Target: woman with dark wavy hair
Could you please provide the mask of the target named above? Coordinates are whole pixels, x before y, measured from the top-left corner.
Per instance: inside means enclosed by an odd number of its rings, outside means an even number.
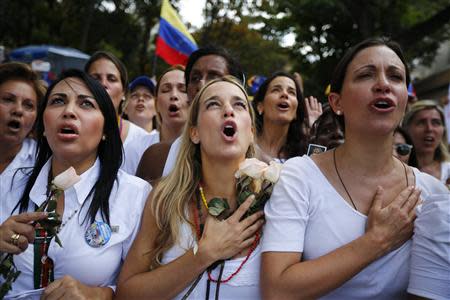
[[[392,156],[393,134],[404,115],[408,99],[407,87],[410,80],[408,68],[400,46],[391,40],[383,38],[373,38],[364,41],[351,48],[339,62],[333,74],[328,100],[333,111],[344,124],[345,141],[333,150],[311,156],[296,157],[286,162],[269,202],[265,207],[265,224],[262,245],[262,259],[261,284],[264,299],[406,299],[409,277],[413,227],[420,196],[425,199],[442,192],[448,201],[448,190],[434,178],[409,166]]]
[[[53,236],[47,232],[43,242],[27,248],[21,255],[14,258],[17,269],[22,272],[12,287],[11,296],[27,293],[34,289],[45,288],[42,299],[69,298],[76,295],[91,299],[110,299],[118,272],[137,231],[142,210],[150,188],[147,183],[136,177],[127,174],[119,169],[122,162],[122,145],[116,120],[116,114],[110,98],[104,88],[95,80],[83,72],[76,70],[68,70],[54,83],[49,87],[39,111],[36,127],[37,149],[37,160],[17,207],[18,212],[33,212],[46,201],[52,179],[70,167],[74,168],[81,177],[80,181],[66,190],[56,200],[56,211],[63,223],[56,230],[64,248],[56,244]],[[21,234],[16,241],[19,246],[29,242]]]
[[[262,84],[254,98],[252,104],[256,113],[256,128],[257,132],[256,143],[256,150],[257,154],[262,160],[269,161],[274,159],[280,161],[284,161],[289,158],[305,154],[308,140],[304,132],[304,128],[308,128],[304,122],[307,113],[304,98],[299,86],[293,76],[285,72],[276,72]]]

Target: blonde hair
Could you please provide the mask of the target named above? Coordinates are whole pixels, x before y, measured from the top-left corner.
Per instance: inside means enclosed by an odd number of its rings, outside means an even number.
[[[411,122],[416,114],[421,111],[435,109],[439,114],[441,119],[442,125],[444,128],[443,135],[440,143],[434,154],[434,160],[441,162],[450,160],[450,155],[448,149],[447,131],[444,112],[441,106],[439,106],[438,102],[434,100],[420,100],[411,105],[403,120],[403,126],[407,131],[409,133],[408,127],[410,126]]]
[[[244,88],[236,78],[232,76],[226,76],[208,82],[198,93],[192,102],[187,123],[184,128],[181,138],[181,145],[173,171],[166,177],[162,178],[158,185],[155,187],[151,204],[151,210],[154,216],[159,232],[155,238],[154,249],[151,254],[152,258],[151,269],[157,268],[161,264],[161,260],[164,253],[179,240],[179,231],[180,225],[184,222],[188,223],[193,226],[189,219],[188,210],[190,201],[195,196],[197,188],[201,178],[201,172],[200,145],[192,142],[190,138],[190,128],[197,126],[197,122],[199,113],[200,100],[206,89],[218,82],[228,82],[235,85],[244,93],[252,123],[254,129],[254,113],[248,99],[248,96]],[[246,153],[246,157],[251,157],[254,155],[253,140]]]

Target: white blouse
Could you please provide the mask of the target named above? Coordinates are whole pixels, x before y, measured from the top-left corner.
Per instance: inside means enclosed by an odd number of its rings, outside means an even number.
[[[159,132],[151,131],[153,132],[149,133],[143,129],[133,123],[129,122],[129,128],[127,136],[123,144],[124,155],[123,160],[122,166],[120,168],[129,174],[135,175],[140,161],[143,154],[147,148],[154,144],[159,142]]]
[[[4,222],[7,218],[11,216],[12,211],[20,199],[27,182],[35,163],[36,142],[33,140],[28,138],[23,141],[22,147],[13,160],[0,175],[0,224]]]
[[[89,217],[83,222],[88,210],[93,194],[86,199],[97,179],[100,171],[100,161],[97,159],[94,165],[82,174],[79,182],[64,192],[64,212],[62,218],[62,222],[67,224],[60,231],[58,235],[62,243],[63,249],[52,239],[49,247],[48,256],[53,259],[55,280],[66,275],[70,275],[84,284],[95,286],[114,286],[122,264],[138,231],[141,217],[146,200],[151,188],[148,183],[136,177],[119,170],[118,174],[109,199],[110,217],[110,223],[113,230],[110,240],[103,246],[95,248],[90,246],[85,239],[85,232],[91,223]],[[9,296],[21,294],[34,289],[33,274],[33,245],[30,245],[24,253],[13,257],[17,268],[22,272],[12,287]],[[51,158],[43,167],[30,193],[30,211],[34,211],[35,205],[40,206],[46,199],[46,190],[51,162]],[[96,217],[97,222],[102,220],[100,211]],[[73,215],[73,211],[80,210],[77,214]],[[74,216],[69,220],[69,216]]]
[[[315,163],[310,157],[304,156],[290,159],[284,165],[278,182],[275,186],[271,197],[265,207],[265,215],[266,221],[262,243],[262,252],[295,252],[302,253],[302,261],[313,260],[329,253],[342,246],[351,242],[364,234],[367,221],[367,216],[357,211],[346,201],[342,197],[329,182]],[[411,240],[401,246],[373,262],[338,288],[319,299],[406,299],[410,264]],[[414,168],[414,173],[416,177],[416,186],[422,190],[421,196],[425,199],[433,194],[446,193],[446,189],[437,179]]]
[[[220,288],[219,299],[244,299],[248,300],[257,299],[261,299],[259,284],[260,265],[261,251],[261,247],[258,245],[242,268],[229,282],[220,284]],[[187,224],[183,223],[180,229],[180,234],[181,240],[164,254],[162,260],[162,264],[168,264],[192,249],[196,243],[191,227]],[[205,299],[208,275],[205,271],[197,285],[188,298],[189,299]],[[226,279],[238,269],[245,257],[240,257],[232,260],[226,260],[222,276],[222,280]],[[216,291],[216,283],[210,282],[210,299],[213,299]],[[216,267],[211,273],[212,278],[217,279],[219,274],[220,267]],[[190,284],[178,295],[173,299],[181,299],[189,289]]]
[[[410,279],[408,289],[409,293],[432,299],[450,299],[450,193],[436,194],[427,198],[417,209],[417,218],[415,222],[411,259]]]

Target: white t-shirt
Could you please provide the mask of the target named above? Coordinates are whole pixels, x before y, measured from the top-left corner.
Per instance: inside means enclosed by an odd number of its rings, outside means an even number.
[[[415,222],[415,232],[413,238],[410,278],[408,292],[420,296],[432,299],[450,299],[450,193],[438,194],[428,197],[424,203],[417,208],[417,218]]]
[[[135,175],[138,166],[142,156],[146,149],[152,145],[159,142],[159,133],[153,131],[149,133],[140,127],[130,122],[129,123],[129,128],[127,136],[123,144],[124,154],[122,166],[119,168],[130,174]]]
[[[182,137],[177,137],[173,142],[171,145],[165,164],[163,171],[162,177],[167,176],[173,169],[174,168],[181,145]]]
[[[311,158],[307,156],[291,158],[284,164],[280,178],[274,189],[271,197],[265,207],[265,214],[266,222],[262,239],[262,251],[291,252],[302,252],[302,260],[312,260],[324,255],[356,239],[364,234],[367,220],[366,216],[355,210],[340,195],[329,182]],[[375,261],[340,287],[320,299],[400,299],[406,297],[406,290],[408,281],[411,245],[411,240],[400,247]],[[416,185],[422,189],[422,197],[426,198],[429,194],[442,192],[445,188],[440,182],[431,176],[414,169],[416,177]]]
[[[27,182],[35,163],[36,142],[34,140],[26,138],[23,142],[22,147],[13,160],[0,175],[0,224],[4,222],[7,218],[11,216],[12,211],[20,199],[22,195]]]
[[[49,246],[48,256],[54,260],[54,273],[55,280],[68,274],[83,283],[92,286],[110,286],[115,285],[122,263],[126,256],[139,229],[141,217],[146,200],[151,188],[149,184],[141,179],[119,170],[116,181],[113,187],[109,201],[111,227],[116,228],[117,232],[113,232],[109,241],[103,246],[95,248],[90,246],[85,239],[85,231],[91,223],[89,217],[86,222],[82,223],[92,200],[93,194],[87,199],[86,198],[98,178],[100,170],[100,161],[97,159],[94,165],[82,174],[79,182],[64,192],[64,212],[62,218],[63,223],[67,222],[58,234],[63,246],[63,249],[52,239]],[[22,272],[14,283],[8,296],[14,296],[34,289],[33,272],[34,248],[31,244],[23,254],[14,256],[14,261],[18,270]],[[48,179],[48,174],[51,164],[51,158],[43,167],[30,193],[30,211],[34,211],[35,205],[40,206],[46,199],[46,190]],[[100,211],[96,217],[97,222],[102,220]],[[80,210],[77,214],[73,215],[73,211]],[[73,216],[68,222],[68,217]]]
[[[220,284],[220,288],[219,299],[227,300],[244,299],[248,300],[257,299],[261,299],[259,284],[260,262],[261,249],[258,245],[242,268],[229,282]],[[182,223],[180,230],[181,241],[166,252],[163,256],[162,263],[167,264],[173,261],[194,247],[196,240],[189,225]],[[197,285],[188,298],[189,299],[205,299],[207,282],[208,276],[206,270]],[[222,280],[226,279],[238,269],[245,257],[241,257],[236,259],[228,260],[225,263],[224,270],[222,276]],[[210,282],[210,299],[213,299],[216,291],[216,283]],[[220,266],[211,271],[212,278],[217,279],[219,274]],[[191,285],[189,285],[178,295],[173,299],[181,299],[189,289]]]
[[[450,162],[445,161],[441,163],[441,176],[440,181],[445,184],[450,177]]]

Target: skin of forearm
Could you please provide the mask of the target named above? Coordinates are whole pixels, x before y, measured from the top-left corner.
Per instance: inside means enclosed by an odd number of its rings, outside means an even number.
[[[168,264],[160,266],[154,270],[145,272],[132,276],[119,285],[115,299],[171,299],[183,291],[186,287],[190,286],[198,276],[213,262],[208,259],[208,256],[199,249],[197,255],[194,255],[192,250],[188,250],[185,254]]]
[[[316,259],[293,264],[287,268],[279,275],[277,279],[267,279],[273,283],[268,285],[262,284],[267,287],[263,292],[265,299],[281,299],[280,297],[287,299],[315,299],[324,295],[339,287],[387,251],[386,247],[369,234],[366,234],[350,243],[341,247],[330,253]],[[265,276],[270,277],[270,275],[262,275],[264,281]]]
[[[91,299],[100,299],[109,300],[113,299],[113,297],[114,293],[112,289],[108,287],[96,287],[98,288],[94,288],[94,294]]]

